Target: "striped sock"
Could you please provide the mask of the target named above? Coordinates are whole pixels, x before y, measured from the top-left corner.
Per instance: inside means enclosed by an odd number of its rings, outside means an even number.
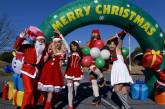
[[[116,92],[116,93],[121,101],[125,109],[129,109],[130,107],[127,102],[127,97],[120,92]]]

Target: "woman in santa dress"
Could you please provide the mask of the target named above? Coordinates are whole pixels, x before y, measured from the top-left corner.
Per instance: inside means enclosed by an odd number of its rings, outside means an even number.
[[[101,32],[97,29],[93,29],[95,30],[92,30],[91,39],[90,40],[87,44],[87,45],[89,48],[93,48],[95,44],[95,43],[97,40],[101,40],[100,33]]]
[[[44,59],[46,62],[43,68],[38,84],[38,88],[40,91],[44,91],[48,93],[47,98],[47,100],[44,109],[51,109],[52,106],[51,103],[53,96],[54,91],[56,93],[60,92],[63,87],[64,89],[64,81],[63,77],[61,73],[61,69],[62,61],[63,61],[66,49],[64,44],[60,35],[56,35],[58,36],[54,36],[53,42],[48,46],[48,50],[46,56],[45,55]]]
[[[68,58],[68,63],[67,68],[65,73],[65,77],[67,80],[68,94],[68,98],[69,104],[68,109],[73,109],[73,99],[74,97],[74,101],[75,101],[77,89],[80,83],[79,82],[83,77],[83,72],[82,74],[81,68],[80,61],[81,63],[82,54],[79,46],[78,41],[72,41],[70,45],[70,50],[71,52]],[[73,94],[74,91],[74,96]]]
[[[128,93],[126,87],[127,86],[131,83],[133,83],[133,81],[130,75],[129,76],[129,71],[125,63],[124,64],[124,60],[122,54],[122,41],[126,34],[126,31],[121,31],[123,32],[118,33],[114,36],[109,39],[107,43],[108,43],[110,49],[111,55],[111,59],[113,62],[111,73],[111,85],[113,86],[115,93],[119,96],[117,97],[121,100],[122,104],[122,109],[124,108],[125,109],[133,109],[128,105],[127,100],[127,95]]]
[[[92,101],[92,104],[97,105],[101,103],[101,97],[99,93],[99,86],[103,87],[105,83],[104,77],[102,71],[98,68],[97,68],[95,64],[91,64],[93,65],[90,65],[89,69],[90,71],[90,80],[92,84],[92,87],[94,98]],[[95,30],[92,30],[91,39],[87,44],[87,45],[89,48],[93,48],[95,46],[95,42],[99,40],[101,40],[100,33],[101,32],[97,29],[93,29]]]

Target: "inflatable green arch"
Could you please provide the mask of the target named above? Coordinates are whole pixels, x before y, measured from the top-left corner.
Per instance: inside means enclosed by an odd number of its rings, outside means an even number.
[[[92,24],[102,24],[113,25],[123,29],[131,22],[137,24],[136,28],[130,33],[138,42],[143,50],[145,50],[149,48],[152,49],[165,51],[165,35],[164,33],[155,20],[143,10],[135,5],[130,3],[126,0],[77,0],[65,6],[56,11],[43,22],[40,26],[40,28],[44,33],[47,37],[47,41],[50,41],[52,36],[54,33],[54,29],[59,30],[64,36],[76,29],[80,27]],[[146,72],[148,73],[146,77],[149,79],[147,81],[152,90],[153,86],[153,85],[156,80],[155,76],[154,75],[151,71]],[[161,68],[165,68],[165,57],[164,55],[164,60],[161,66]]]

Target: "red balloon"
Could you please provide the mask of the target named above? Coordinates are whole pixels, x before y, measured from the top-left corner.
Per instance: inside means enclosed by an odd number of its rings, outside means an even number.
[[[93,60],[94,59],[90,56],[85,56],[84,58],[83,56],[82,62],[82,66],[87,67],[88,67],[92,64]]]
[[[97,40],[94,45],[94,47],[96,47],[100,49],[102,49],[104,46],[105,45],[103,41],[101,40]]]

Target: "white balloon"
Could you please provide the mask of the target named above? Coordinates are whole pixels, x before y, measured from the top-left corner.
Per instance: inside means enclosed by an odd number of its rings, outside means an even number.
[[[110,53],[107,49],[103,49],[100,54],[101,57],[106,60],[107,59],[109,59],[110,55]]]
[[[100,57],[100,49],[95,47],[90,50],[90,55],[94,58]]]
[[[14,57],[12,61],[12,68],[15,73],[20,74],[21,74],[21,70],[23,62],[23,58],[22,60],[16,59],[16,57]]]

